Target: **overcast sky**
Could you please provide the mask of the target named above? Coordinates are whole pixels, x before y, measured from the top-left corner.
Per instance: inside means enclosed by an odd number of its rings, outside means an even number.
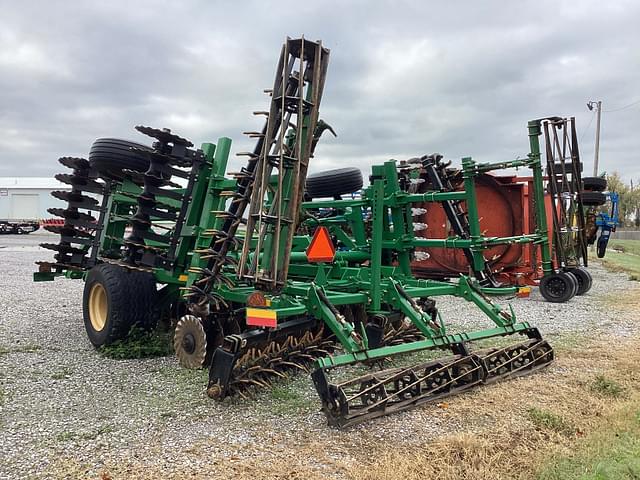
[[[416,1],[307,2],[131,1],[0,1],[0,176],[48,176],[65,169],[55,162],[59,156],[86,156],[93,139],[108,136],[145,141],[132,127],[138,124],[166,127],[198,144],[225,136],[233,138],[235,152],[246,150],[252,145],[241,133],[261,127],[261,120],[250,113],[269,106],[262,89],[271,87],[281,44],[286,36],[320,39],[332,52],[320,116],[337,130],[338,138],[324,137],[310,166],[315,171],[350,164],[367,171],[370,164],[393,158],[400,159],[437,151],[456,161],[467,155],[481,161],[497,161],[527,155],[527,120],[551,115],[576,116],[585,171],[592,171],[595,120],[585,104],[590,100],[603,100],[601,170],[621,172],[626,178],[640,179],[640,104],[608,113],[640,100],[640,1],[501,1],[438,2]]]

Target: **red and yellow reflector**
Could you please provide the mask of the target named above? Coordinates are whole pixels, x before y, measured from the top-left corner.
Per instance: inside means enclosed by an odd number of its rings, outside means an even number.
[[[528,298],[530,295],[532,290],[530,286],[526,286],[524,287],[519,287],[517,291],[516,296],[519,298]]]
[[[273,310],[261,308],[256,308],[246,307],[246,323],[248,326],[252,326],[274,328],[277,326],[277,312]]]
[[[309,262],[333,262],[335,255],[335,248],[331,240],[329,232],[327,228],[323,226],[321,226],[316,229],[309,245],[306,251],[306,255]]]

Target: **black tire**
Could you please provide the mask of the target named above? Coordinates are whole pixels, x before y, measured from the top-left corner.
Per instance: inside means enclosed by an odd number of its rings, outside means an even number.
[[[576,276],[576,275],[570,272],[564,272],[568,275],[573,278],[574,286],[575,284],[574,292],[572,297],[576,295],[578,291],[579,286],[577,277]]]
[[[583,190],[590,191],[601,192],[607,189],[607,179],[600,177],[585,177],[581,180],[583,180]]]
[[[146,330],[152,330],[157,326],[160,316],[160,312],[158,308],[156,283],[155,278],[151,273],[135,271],[130,271],[128,277],[130,287],[136,294],[136,300],[131,302],[131,308],[135,310],[136,323]]]
[[[593,280],[591,275],[587,269],[583,267],[579,267],[567,270],[576,277],[577,281],[578,287],[576,294],[579,296],[584,294],[591,289]]]
[[[312,174],[307,177],[305,186],[307,195],[312,198],[318,198],[337,197],[341,195],[353,193],[361,189],[363,185],[363,179],[361,171],[357,168],[353,167],[346,167]]]
[[[554,167],[554,173],[557,175],[562,174],[562,162],[555,162]],[[565,173],[571,173],[573,170],[572,161],[567,161],[569,162],[564,162]],[[583,163],[579,161],[578,166],[579,171],[582,172],[583,170]],[[547,167],[547,175],[550,175],[550,169],[548,164]]]
[[[21,235],[25,233],[23,229],[21,228],[23,227],[18,226],[16,229],[16,234]]]
[[[605,194],[600,192],[590,191],[582,191],[581,194],[582,204],[585,206],[600,206],[605,204],[607,200]]]
[[[607,245],[608,241],[603,241],[599,239],[597,243],[597,248],[596,250],[598,259],[599,258],[604,258],[606,253]]]
[[[91,343],[96,347],[110,344],[118,340],[125,338],[134,325],[139,325],[145,328],[151,321],[155,297],[155,281],[153,285],[153,296],[148,282],[140,283],[142,272],[131,272],[120,266],[105,263],[92,268],[86,277],[83,298],[83,314],[85,329]]]
[[[577,280],[575,276],[568,272],[560,272],[544,276],[540,282],[539,289],[543,297],[548,301],[554,303],[563,303],[571,299],[576,294],[578,287]]]
[[[148,146],[125,140],[110,138],[100,138],[95,141],[91,147],[89,155],[89,160],[91,167],[96,169],[102,177],[119,179],[123,177],[123,170],[126,169],[141,172],[147,172],[149,165],[149,161],[144,154],[131,150],[131,148],[136,148],[151,151],[152,149]]]

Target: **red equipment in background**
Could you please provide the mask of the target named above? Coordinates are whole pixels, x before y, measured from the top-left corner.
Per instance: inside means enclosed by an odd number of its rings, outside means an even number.
[[[530,177],[506,176],[497,176],[489,174],[482,174],[475,178],[479,216],[482,234],[487,236],[506,237],[534,233],[533,196],[528,194],[533,191],[533,185]],[[485,257],[488,261],[496,279],[502,283],[519,286],[526,285],[535,285],[542,276],[542,270],[538,267],[539,247],[529,243],[524,244],[515,243],[504,245],[499,245],[485,251]],[[416,275],[423,278],[439,278],[454,277],[460,274],[469,274],[469,263],[462,250],[457,248],[425,248],[420,250],[427,252],[430,256],[425,259],[412,261],[412,269]],[[427,228],[416,233],[420,236],[434,238],[446,238],[455,236],[441,203],[425,203],[422,207],[427,210],[418,221],[426,224]],[[550,211],[549,197],[545,195],[546,211]],[[549,213],[547,213],[547,225],[552,225]],[[460,185],[456,188],[461,191],[464,187]],[[462,208],[467,209],[463,203]]]
[[[46,219],[41,219],[39,223],[41,227],[50,226],[63,226],[64,224],[64,219],[54,218],[48,218]]]

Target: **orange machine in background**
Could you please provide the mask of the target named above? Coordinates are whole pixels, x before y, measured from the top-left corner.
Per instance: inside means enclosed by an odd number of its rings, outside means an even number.
[[[535,225],[533,214],[533,196],[528,193],[533,191],[532,178],[513,175],[500,176],[489,174],[483,174],[476,177],[475,181],[481,229],[484,236],[509,237],[525,234],[534,233]],[[539,267],[539,247],[529,243],[514,243],[505,245],[498,245],[485,251],[485,257],[489,262],[496,279],[502,283],[520,286],[525,285],[535,285],[542,276],[542,271]],[[423,278],[447,278],[469,273],[469,263],[462,250],[455,248],[422,248],[421,251],[428,253],[428,258],[422,255],[412,262],[412,268],[416,275]],[[426,229],[416,232],[418,236],[429,238],[444,238],[456,236],[441,204],[429,202],[422,205],[426,212],[421,215],[418,221],[427,225]],[[552,226],[550,211],[550,200],[547,194],[545,199],[550,239]],[[460,185],[455,189],[462,190],[464,186]],[[466,210],[464,202],[461,207]]]

